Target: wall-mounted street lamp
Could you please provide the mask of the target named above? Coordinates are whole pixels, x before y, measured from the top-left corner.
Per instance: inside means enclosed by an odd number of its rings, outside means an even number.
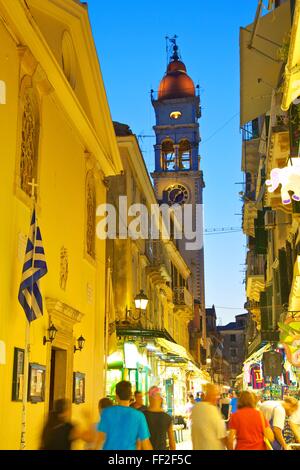
[[[81,351],[83,349],[85,342],[85,338],[81,335],[77,340],[78,348],[76,348],[75,344],[74,347],[74,354],[77,350]]]
[[[132,314],[132,310],[127,308],[127,305],[126,308],[126,323],[130,317],[132,320],[136,321],[140,320],[142,313],[142,311],[145,311],[147,307],[149,299],[142,289],[138,292],[140,293],[136,295],[134,299],[135,307],[138,312],[138,313],[135,317],[133,313]]]
[[[52,343],[54,340],[56,336],[57,330],[53,323],[48,329],[48,333],[49,339],[47,339],[45,335],[43,338],[43,345],[44,345],[48,342]]]
[[[146,310],[147,306],[149,300],[147,296],[141,288],[139,294],[137,294],[134,300],[136,308],[142,310]]]

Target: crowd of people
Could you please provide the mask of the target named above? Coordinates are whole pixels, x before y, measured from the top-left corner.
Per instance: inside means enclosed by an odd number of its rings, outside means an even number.
[[[296,398],[288,396],[279,401],[271,400],[263,401],[262,397],[250,391],[242,391],[237,398],[234,392],[231,396],[223,395],[220,400],[218,388],[215,384],[208,384],[204,400],[199,403],[195,403],[191,410],[190,416],[193,450],[291,450],[293,445],[300,442],[300,405]]]
[[[116,386],[116,405],[108,398],[102,398],[99,402],[99,422],[89,426],[84,430],[70,422],[71,403],[67,400],[63,399],[55,401],[54,410],[50,413],[42,434],[41,450],[71,450],[72,446],[76,440],[82,440],[86,442],[86,449],[93,450],[172,450],[176,450],[172,417],[163,410],[163,397],[160,388],[155,386],[151,387],[148,393],[149,407],[144,405],[142,392],[136,391],[134,395],[136,399],[131,404],[132,390],[131,382],[121,381]]]
[[[193,450],[291,450],[291,443],[300,443],[300,405],[296,398],[288,396],[279,401],[268,400],[263,402],[262,397],[249,391],[242,391],[237,398],[234,392],[220,396],[218,385],[207,384],[205,393],[189,394],[186,410],[187,427],[191,436]],[[99,401],[99,421],[93,424],[89,423],[84,429],[71,422],[71,403],[64,399],[57,400],[53,409],[43,430],[40,448],[46,450],[71,450],[77,440],[86,441],[85,450],[176,450],[173,425],[174,418],[164,411],[162,390],[156,386],[151,387],[148,393],[148,407],[144,403],[144,395],[137,390],[132,401],[132,387],[129,381],[121,381],[116,386],[116,404],[106,396]]]

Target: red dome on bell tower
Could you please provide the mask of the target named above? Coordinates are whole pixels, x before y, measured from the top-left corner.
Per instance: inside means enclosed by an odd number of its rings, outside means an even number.
[[[169,64],[167,70],[166,74],[160,83],[158,93],[158,100],[172,99],[188,97],[192,97],[195,96],[195,86],[193,80],[188,76],[185,64],[179,60],[178,51],[178,47],[175,42],[173,49],[174,51]]]

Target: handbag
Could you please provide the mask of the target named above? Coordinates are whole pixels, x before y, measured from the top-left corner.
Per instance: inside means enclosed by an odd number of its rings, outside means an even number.
[[[259,411],[261,419],[263,430],[263,439],[266,446],[266,450],[274,450],[268,438],[265,437],[265,423],[263,413],[260,411]]]

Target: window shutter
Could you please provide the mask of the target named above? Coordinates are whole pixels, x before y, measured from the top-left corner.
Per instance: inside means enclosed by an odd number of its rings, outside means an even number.
[[[300,214],[300,201],[296,201],[292,200],[292,212],[295,214]]]
[[[289,296],[290,290],[290,286],[288,280],[288,274],[287,259],[286,252],[284,249],[280,249],[279,252],[279,261],[280,281],[280,285],[281,303],[284,304],[288,303]]]
[[[290,242],[286,242],[286,252],[287,266],[288,282],[290,287],[292,285],[293,275],[294,264],[293,261],[293,252],[292,247]]]
[[[264,331],[269,331],[273,329],[272,314],[272,305],[273,289],[272,284],[271,286],[267,288],[265,292],[261,292],[260,298],[261,316],[261,330]]]
[[[267,252],[268,237],[268,233],[265,229],[264,220],[264,211],[258,211],[258,214],[257,219],[254,220],[255,234],[255,253],[258,254],[266,254]]]

